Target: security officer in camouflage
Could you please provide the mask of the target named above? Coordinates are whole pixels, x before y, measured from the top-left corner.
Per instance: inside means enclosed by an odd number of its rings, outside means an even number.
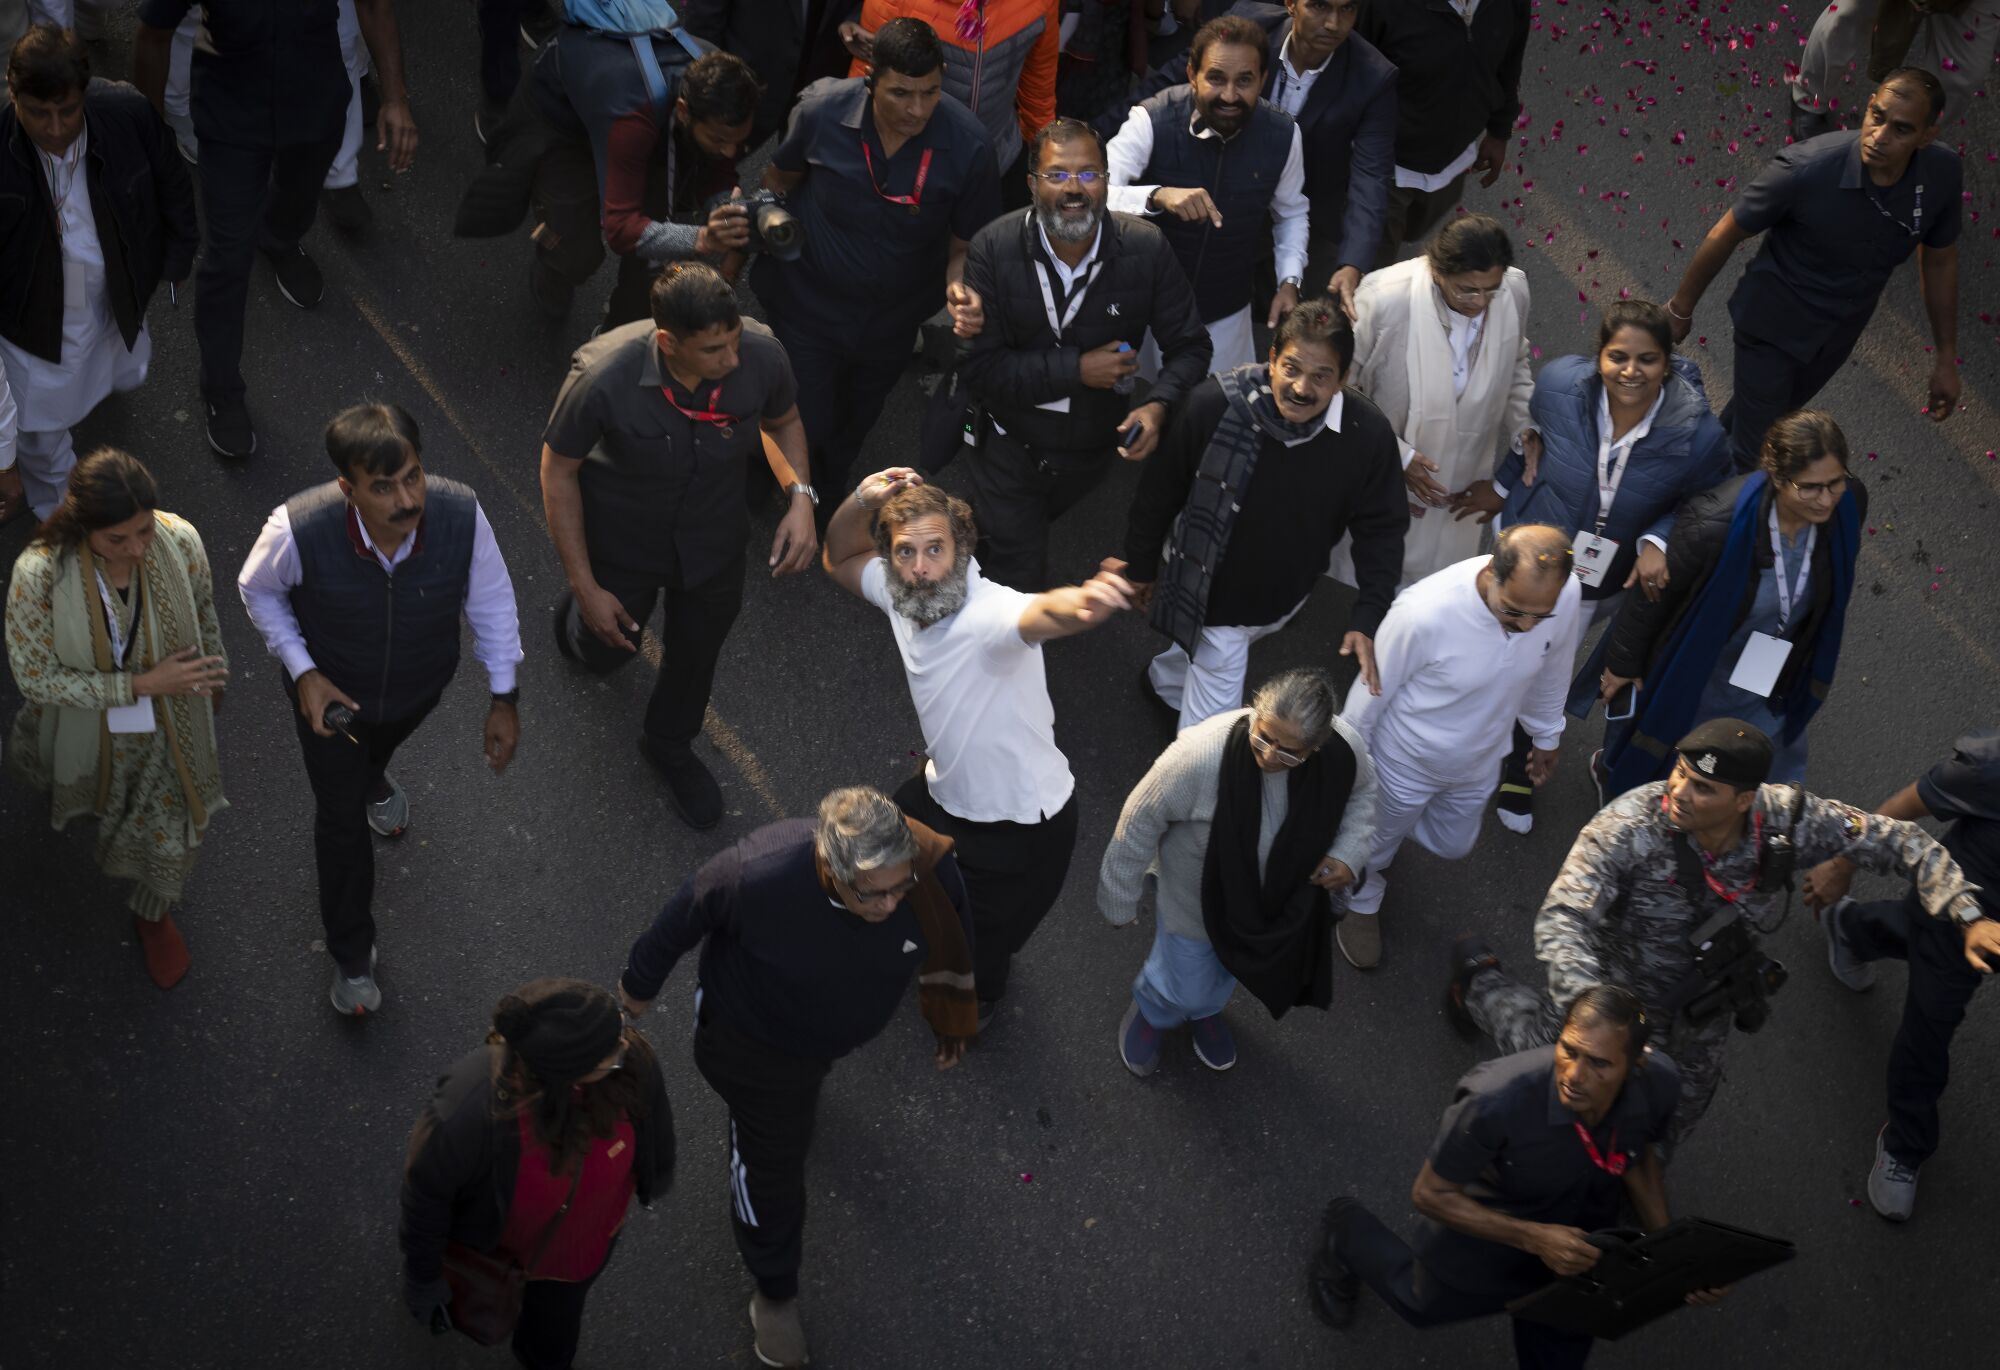
[[[1697,1024],[1683,1005],[1704,986],[1690,934],[1733,909],[1754,933],[1773,933],[1789,912],[1791,876],[1838,854],[1864,870],[1904,876],[1927,914],[1970,925],[1983,915],[1976,894],[1944,847],[1913,823],[1873,814],[1787,786],[1764,784],[1773,756],[1769,738],[1741,720],[1717,718],[1682,738],[1671,776],[1629,791],[1601,811],[1581,832],[1535,919],[1535,955],[1549,967],[1546,996],[1508,977],[1485,942],[1463,937],[1452,947],[1447,1005],[1462,1028],[1483,1030],[1508,1054],[1553,1041],[1568,1003],[1592,985],[1614,983],[1632,988],[1658,1023],[1672,1019],[1664,1045],[1681,1067],[1682,1097],[1670,1142],[1677,1145],[1705,1112],[1720,1082],[1728,1026],[1743,1015],[1721,1010]]]

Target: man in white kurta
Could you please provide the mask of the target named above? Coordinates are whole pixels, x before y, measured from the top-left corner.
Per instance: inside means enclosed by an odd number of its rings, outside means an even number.
[[[1472,557],[1427,577],[1399,593],[1375,639],[1380,695],[1357,678],[1342,715],[1365,738],[1377,767],[1379,792],[1373,850],[1337,935],[1344,955],[1363,970],[1379,963],[1385,872],[1408,836],[1442,859],[1457,860],[1473,847],[1518,721],[1533,740],[1532,772],[1538,784],[1552,772],[1563,729],[1565,697],[1582,622],[1580,584],[1571,572],[1569,538],[1560,529],[1522,524],[1500,534],[1493,557]]]

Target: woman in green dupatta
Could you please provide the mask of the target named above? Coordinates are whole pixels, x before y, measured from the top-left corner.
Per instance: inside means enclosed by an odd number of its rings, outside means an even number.
[[[155,482],[141,462],[108,447],[85,456],[74,469],[65,499],[15,563],[5,615],[10,666],[26,703],[13,724],[6,760],[18,778],[51,796],[51,824],[57,831],[84,814],[98,819],[97,861],[107,875],[135,882],[130,902],[149,973],[162,988],[172,988],[189,968],[188,950],[172,918],[209,819],[227,805],[221,787],[213,718],[228,678],[205,548],[192,525],[158,509]]]

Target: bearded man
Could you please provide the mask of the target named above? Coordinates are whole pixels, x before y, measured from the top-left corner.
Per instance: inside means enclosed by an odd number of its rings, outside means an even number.
[[[1057,746],[1040,644],[1091,629],[1132,604],[1132,588],[1120,575],[1102,571],[1087,582],[1032,595],[988,581],[971,555],[978,538],[970,507],[906,468],[892,467],[865,478],[829,521],[824,552],[825,568],[843,587],[884,611],[891,621],[925,742],[926,762],[894,795],[902,812],[953,840],[973,910],[973,963],[982,1032],[1007,988],[1010,964],[1061,893],[1077,834],[1078,816],[1071,770]]]

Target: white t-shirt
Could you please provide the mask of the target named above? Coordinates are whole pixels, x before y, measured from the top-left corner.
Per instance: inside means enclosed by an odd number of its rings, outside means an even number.
[[[886,562],[877,556],[863,569],[860,594],[890,618],[929,755],[925,773],[930,794],[946,811],[967,821],[1037,823],[1059,812],[1073,793],[1074,779],[1053,737],[1053,714],[1040,645],[1023,641],[1018,622],[1033,596],[982,579],[976,559],[969,564],[967,600],[955,614],[925,629],[893,609],[888,591]]]

